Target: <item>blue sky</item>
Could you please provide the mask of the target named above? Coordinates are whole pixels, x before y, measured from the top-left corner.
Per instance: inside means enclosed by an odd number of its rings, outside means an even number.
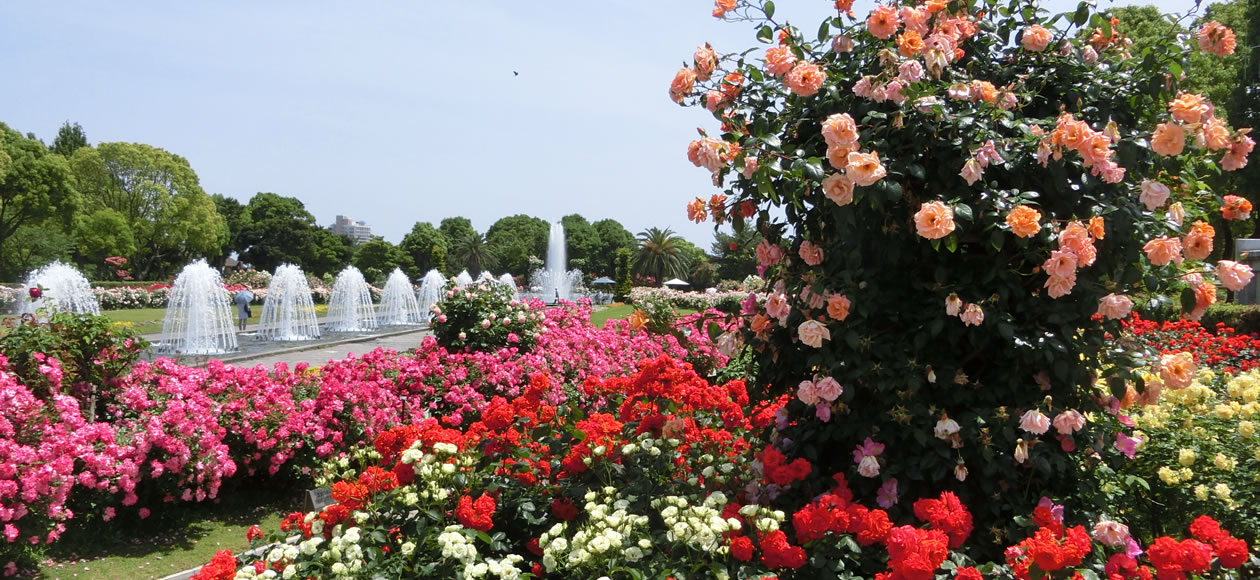
[[[706,249],[712,238],[712,226],[687,223],[685,201],[715,192],[706,172],[687,163],[684,150],[698,128],[715,126],[705,111],[677,107],[666,97],[669,80],[697,46],[708,40],[719,52],[751,48],[756,42],[748,24],[716,21],[707,0],[505,2],[480,0],[438,3],[414,0],[373,2],[28,2],[7,4],[0,28],[0,69],[5,71],[5,89],[0,95],[0,121],[50,142],[63,120],[81,123],[91,142],[120,141],[149,143],[188,158],[207,193],[222,193],[244,201],[261,190],[299,198],[324,226],[340,213],[368,222],[377,234],[396,244],[415,222],[463,215],[481,232],[501,217],[522,213],[553,220],[577,212],[592,220],[614,217],[634,233],[648,227],[670,227]],[[778,0],[778,16],[811,31],[830,12],[831,0]],[[1168,13],[1190,9],[1191,0],[1163,0],[1155,3]],[[1054,13],[1074,9],[1075,1],[1053,0],[1044,5]],[[870,11],[871,0],[859,0],[854,9],[861,16]]]

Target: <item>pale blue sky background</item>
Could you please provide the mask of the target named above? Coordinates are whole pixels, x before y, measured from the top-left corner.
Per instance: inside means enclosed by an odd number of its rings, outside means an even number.
[[[375,233],[396,244],[415,222],[464,215],[482,232],[500,217],[523,213],[553,220],[578,212],[592,221],[611,216],[634,233],[651,226],[671,228],[707,249],[712,239],[712,226],[687,223],[685,201],[714,193],[707,172],[686,162],[685,149],[699,127],[716,125],[704,110],[679,108],[667,99],[668,82],[697,46],[710,41],[719,52],[748,48],[756,43],[748,23],[724,23],[711,17],[711,0],[432,1],[348,2],[161,2],[8,2],[0,13],[0,59],[4,88],[0,95],[0,121],[50,142],[65,119],[82,124],[90,141],[146,142],[188,158],[207,193],[224,193],[246,202],[258,190],[298,197],[324,226],[340,213],[368,222]],[[779,0],[777,15],[811,32],[831,10],[832,0]],[[1159,0],[1166,13],[1193,7],[1190,0]],[[1053,0],[1044,5],[1054,13],[1075,9],[1075,1]],[[873,2],[859,0],[854,9],[863,18]]]

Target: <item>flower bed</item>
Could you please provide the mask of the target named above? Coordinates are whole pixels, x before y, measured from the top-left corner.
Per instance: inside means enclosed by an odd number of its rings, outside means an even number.
[[[736,290],[728,291],[718,291],[713,293],[689,291],[685,292],[664,288],[636,287],[630,292],[629,303],[640,304],[653,301],[663,302],[674,308],[695,310],[700,311],[713,309],[728,313],[738,312],[740,303],[748,296],[748,292]]]

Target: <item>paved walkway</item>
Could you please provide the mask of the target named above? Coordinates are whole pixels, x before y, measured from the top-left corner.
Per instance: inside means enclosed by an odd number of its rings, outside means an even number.
[[[160,356],[170,357],[185,365],[200,366],[214,358],[238,366],[255,366],[260,364],[270,368],[277,362],[284,362],[291,367],[303,362],[311,366],[320,366],[331,360],[340,360],[351,354],[362,355],[378,348],[384,348],[399,351],[411,350],[419,346],[424,336],[432,334],[427,328],[387,327],[373,333],[356,333],[330,334],[316,341],[292,342],[263,342],[255,339],[256,325],[249,325],[245,331],[237,333],[240,351],[214,356],[198,356],[161,354],[151,350],[145,358],[151,359]],[[155,345],[161,336],[155,333],[144,337]]]

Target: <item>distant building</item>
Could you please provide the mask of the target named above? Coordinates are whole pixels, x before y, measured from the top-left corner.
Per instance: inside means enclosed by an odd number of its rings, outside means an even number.
[[[349,217],[338,215],[336,221],[332,227],[332,233],[348,237],[358,244],[364,243],[372,239],[371,229],[364,221],[357,221]]]

